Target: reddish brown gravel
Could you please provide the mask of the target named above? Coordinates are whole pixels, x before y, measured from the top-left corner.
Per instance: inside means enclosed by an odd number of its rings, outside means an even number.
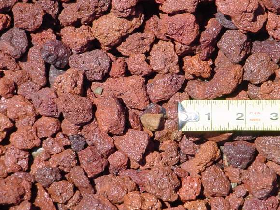
[[[241,100],[259,100],[280,99],[280,2],[275,0],[40,0],[0,0],[0,210],[11,210],[203,210],[280,210],[279,200],[280,162],[280,138],[278,132],[252,133],[183,133],[178,130],[177,102],[184,100],[208,99]]]

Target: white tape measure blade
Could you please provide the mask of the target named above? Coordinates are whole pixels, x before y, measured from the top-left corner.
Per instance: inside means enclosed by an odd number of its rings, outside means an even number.
[[[280,131],[280,100],[184,100],[178,104],[178,110],[179,130],[184,131]]]

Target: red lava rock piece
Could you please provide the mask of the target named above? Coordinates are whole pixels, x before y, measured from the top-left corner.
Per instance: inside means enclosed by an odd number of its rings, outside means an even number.
[[[272,61],[271,60],[268,54],[262,53],[256,53],[254,54],[253,54],[247,58],[244,67],[244,73],[243,80],[245,80],[249,81],[254,84],[258,84],[264,82],[274,73],[277,68],[278,70],[278,65]]]
[[[210,132],[212,133],[207,133],[203,135],[203,137],[210,141],[219,142],[228,140],[232,135],[232,133],[222,133],[222,134],[218,132]]]
[[[6,149],[4,156],[2,156],[2,158],[6,167],[6,172],[8,173],[22,171],[27,171],[28,167],[29,155],[30,154],[26,151],[21,150],[12,145],[9,145]]]
[[[4,31],[2,30],[9,28],[11,23],[11,17],[9,15],[5,14],[0,14],[0,31]]]
[[[85,210],[89,209],[93,207],[97,210],[117,210],[117,209],[110,201],[105,198],[104,197],[93,194],[88,194],[90,195],[85,196],[80,202],[74,209],[75,210]]]
[[[37,169],[34,176],[35,180],[39,183],[44,187],[46,187],[50,186],[53,182],[58,181],[62,178],[61,173],[60,175],[60,170],[58,168],[54,168],[46,166],[47,167],[44,167]]]
[[[41,87],[45,86],[47,82],[46,74],[46,70],[45,63],[41,56],[40,49],[41,51],[41,47],[39,46],[35,46],[31,48],[30,48],[28,52],[28,55],[27,62],[21,62],[20,65],[23,70],[27,71],[32,81],[37,84]]]
[[[280,9],[280,5],[278,1],[270,0],[263,0],[262,2],[266,8],[274,13],[277,13],[275,14],[279,13]]]
[[[57,75],[54,81],[53,80],[53,85],[52,85],[58,95],[62,95],[66,93],[69,93],[78,95],[82,95],[83,91],[84,79],[84,74],[83,72],[76,69],[70,68],[64,73],[60,75]]]
[[[54,210],[56,209],[52,200],[50,197],[50,196],[45,190],[41,184],[38,183],[36,184],[37,188],[37,192],[38,192],[34,203],[35,205],[36,206],[37,206],[42,209],[47,209]]]
[[[86,77],[89,81],[100,80],[102,80],[104,76],[108,73],[110,66],[111,62],[109,57],[106,53],[101,50],[93,50],[93,51],[82,53],[84,54],[75,54],[70,57],[69,64],[71,68],[75,68],[84,72]]]
[[[90,193],[94,193],[94,190],[89,180],[85,174],[85,173],[82,167],[78,166],[76,166],[71,169],[69,174],[67,174],[66,178],[67,178],[69,182],[73,183],[80,191],[82,195],[86,195],[85,196]]]
[[[245,169],[254,159],[256,150],[253,144],[250,143],[245,141],[236,141],[232,142],[226,142],[224,145],[224,149],[223,151],[227,159],[228,163],[234,167],[239,167],[237,168]]]
[[[88,50],[91,45],[91,42],[95,39],[93,35],[92,29],[88,26],[83,25],[79,28],[76,28],[72,26],[66,27],[64,27],[61,31],[62,42],[66,45],[71,49],[73,53],[83,53]]]
[[[228,201],[221,197],[214,197],[210,199],[210,203],[211,209],[216,210],[225,210],[230,209],[230,205],[229,205]]]
[[[0,178],[4,178],[8,176],[8,174],[6,170],[6,166],[3,160],[0,160],[0,167],[1,171],[0,174]]]
[[[153,70],[152,70],[151,66],[147,63],[146,58],[147,57],[143,54],[134,54],[136,55],[131,55],[126,61],[128,68],[129,72],[133,75],[147,76],[147,75],[151,74]]]
[[[64,68],[68,63],[71,52],[69,48],[63,44],[64,43],[58,40],[50,40],[46,42],[45,43],[41,49],[41,55],[43,59],[45,62],[53,65],[58,68]]]
[[[256,148],[260,154],[261,154],[264,156],[268,159],[278,164],[280,164],[280,142],[279,137],[275,136],[266,136],[264,137],[258,137],[255,142]]]
[[[51,197],[54,202],[63,203],[67,202],[74,194],[73,184],[65,180],[64,180],[57,182],[53,182],[48,189],[48,193],[49,193]]]
[[[134,14],[135,14],[135,7],[138,2],[138,0],[130,0],[126,1],[118,0],[112,0],[112,11],[116,16],[121,17],[128,17]]]
[[[280,165],[277,164],[277,163],[270,161],[269,161],[265,164],[278,175],[280,174]]]
[[[145,80],[140,76],[139,76],[133,75],[135,76],[123,77],[115,78],[111,78],[107,79],[105,83],[101,84],[103,89],[102,95],[106,96],[107,95],[112,95],[123,100],[125,104],[128,108],[140,109],[141,110],[145,109],[148,104],[149,104],[149,100],[146,91]],[[96,86],[99,87],[93,83],[91,89],[94,90]]]
[[[276,173],[269,168],[263,163],[257,160],[248,168],[248,169],[244,175],[243,180],[242,180],[245,185],[246,189],[255,197],[259,199],[263,199],[268,197],[273,190],[274,188],[274,184],[276,181],[277,177]]]
[[[32,183],[34,182],[34,178],[27,172],[17,172],[10,176],[21,179],[21,184],[23,187],[25,191],[25,195],[22,197],[24,201],[25,200],[30,200],[31,198],[31,191]]]
[[[182,178],[182,185],[178,192],[179,195],[181,200],[184,201],[195,200],[198,195],[200,194],[201,188],[201,182],[200,178],[196,177],[187,176]]]
[[[37,135],[39,138],[50,137],[56,134],[60,129],[60,122],[58,119],[49,117],[45,117],[43,116],[35,122],[34,126],[36,130]]]
[[[68,136],[75,135],[77,135],[80,131],[81,127],[73,124],[74,123],[69,122],[68,120],[64,119],[61,123],[61,127],[62,133]]]
[[[76,3],[64,4],[64,8],[61,12],[58,18],[60,22],[63,26],[74,25],[80,22],[80,23],[85,24],[89,24],[93,21],[92,20],[98,17],[103,13],[107,11],[110,5],[110,1],[108,0],[104,0],[100,1],[96,0],[78,0]],[[66,0],[61,0],[64,1]]]
[[[30,3],[17,3],[12,9],[12,10],[14,17],[14,23],[15,27],[29,31],[34,31],[36,30],[42,25],[44,13],[43,9],[38,4]]]
[[[116,151],[108,157],[109,165],[109,169],[110,173],[115,174],[122,170],[125,170],[127,168],[128,162],[128,157],[126,155],[119,151]]]
[[[226,197],[225,202],[225,204],[229,204],[231,210],[232,209],[236,209],[240,208],[243,204],[244,203],[244,199],[242,197],[238,197],[233,193]]]
[[[161,30],[164,35],[171,38],[180,43],[188,45],[192,43],[197,37],[199,33],[199,27],[196,21],[196,19],[194,15],[187,13],[183,13],[185,14],[179,14],[172,16],[166,16],[168,15],[163,16],[161,20],[160,21]]]
[[[93,177],[99,174],[104,171],[105,168],[108,164],[108,160],[103,157],[100,154],[96,148],[97,147],[92,146],[88,146],[87,148],[78,152],[79,160],[82,167],[85,171],[88,177]]]
[[[71,149],[76,152],[78,152],[84,149],[86,142],[84,137],[80,135],[72,135],[68,137],[70,138],[69,139],[71,143]]]
[[[12,133],[10,137],[10,141],[13,145],[19,149],[31,149],[35,147],[40,145],[41,142],[39,138],[37,137],[35,128],[30,126],[22,126],[18,128],[16,132]]]
[[[1,1],[0,4],[0,12],[3,13],[1,12],[5,12],[9,11],[18,0],[8,0],[6,1]]]
[[[121,136],[117,136],[113,137],[114,141],[114,143],[118,149],[128,156],[131,159],[138,162],[142,159],[148,145],[149,141],[149,136],[146,132],[142,131],[132,130],[134,129],[129,129],[125,135]]]
[[[266,26],[266,30],[268,31],[269,35],[273,37],[275,39],[279,40],[280,38],[280,26],[279,24],[280,16],[276,14],[269,12],[268,14],[268,18]]]
[[[53,30],[51,29],[45,29],[47,30],[42,30],[36,33],[31,33],[31,40],[33,45],[37,45],[41,47],[48,41],[51,40],[56,40],[56,35],[55,35]]]
[[[237,27],[238,28],[243,31],[247,31],[255,33],[259,31],[263,26],[263,25],[267,19],[267,14],[265,13],[265,9],[262,3],[256,0],[251,1],[249,0],[244,1],[224,0],[217,0],[216,3],[217,9],[222,13],[230,16],[233,22]]]
[[[121,57],[118,58],[114,61],[112,62],[111,69],[109,73],[110,77],[116,78],[117,77],[124,77],[125,75],[126,70],[127,66],[127,64],[125,58]],[[137,68],[138,63],[136,63],[137,65],[136,64]],[[142,65],[142,62],[141,63]]]
[[[7,116],[1,113],[0,114],[0,143],[6,136],[6,134],[9,129],[13,127],[13,123],[11,122]]]
[[[175,45],[175,51],[178,56],[184,56],[188,55],[193,54],[198,50],[197,46],[193,43],[189,45],[187,45],[174,41]]]
[[[210,165],[220,157],[220,151],[216,143],[211,141],[208,141],[203,144],[200,147],[194,158],[182,164],[181,167],[185,170],[191,173],[191,175],[194,174],[194,175],[200,172],[205,170],[206,167]]]
[[[14,58],[0,51],[0,68],[4,70],[19,70],[20,68],[18,64],[16,62]]]
[[[26,201],[21,202],[19,205],[9,208],[11,209],[9,210],[32,210],[33,206],[30,202]]]
[[[187,155],[195,155],[197,152],[199,148],[199,146],[197,145],[192,141],[188,139],[184,136],[180,142],[179,141],[179,145],[181,152]]]
[[[114,134],[115,135],[119,135],[123,134],[125,127],[125,116],[124,109],[119,100],[115,98],[111,97],[107,97],[109,98],[95,98],[94,102],[97,108],[95,114],[96,119],[99,127],[101,131],[108,133]]]
[[[212,67],[211,69],[212,62],[211,60],[205,61],[201,60],[200,56],[198,55],[194,55],[196,56],[187,56],[183,58],[183,60],[184,64],[183,69],[185,72],[185,78],[188,80],[193,79],[196,77],[209,78],[211,75]]]
[[[5,77],[1,78],[0,79],[0,96],[6,98],[10,98],[14,95],[15,91],[15,85],[13,81]]]
[[[42,148],[46,151],[51,154],[57,154],[62,152],[63,150],[64,152],[64,146],[65,146],[63,141],[59,141],[61,140],[57,138],[47,138],[47,139],[43,141]]]
[[[178,196],[175,190],[179,187],[180,183],[175,173],[168,167],[154,167],[150,170],[148,170],[141,172],[143,173],[143,177],[141,181],[141,191],[142,189],[145,191],[156,196],[157,198],[162,200],[165,201],[173,201],[177,200]]]
[[[256,198],[252,197],[245,200],[243,208],[245,210],[254,210],[261,209],[259,210],[266,209],[276,210],[279,202],[277,198],[272,196],[266,200],[260,200]]]
[[[171,166],[175,165],[179,162],[178,145],[175,141],[169,140],[168,140],[161,143],[159,149],[161,151],[160,156],[161,154],[161,160],[160,164],[166,166]]]
[[[69,120],[72,123],[76,125],[83,124],[88,122],[92,119],[93,115],[92,110],[92,104],[88,98],[72,94],[64,94],[60,96],[59,96],[57,100],[56,100],[58,108],[62,113],[65,119]]]
[[[104,48],[110,48],[114,46],[120,42],[122,37],[130,33],[141,26],[144,17],[141,11],[137,9],[135,15],[131,16],[130,20],[128,20],[124,18],[117,17],[114,13],[110,13],[106,15],[104,15],[97,20],[94,21],[92,27],[94,36],[95,36],[97,40],[101,43],[103,49]]]
[[[159,0],[152,1],[128,0],[0,0],[0,110],[0,209],[23,210],[39,209],[58,210],[128,210],[132,209],[155,210],[205,210],[209,209],[234,210],[280,210],[277,194],[279,190],[277,179],[280,172],[279,140],[277,135],[268,136],[256,134],[224,133],[213,132],[199,133],[184,133],[178,130],[178,102],[191,99],[266,100],[280,100],[280,43],[279,28],[280,4],[274,0]]]
[[[198,209],[203,210],[207,210],[206,203],[208,203],[204,200],[196,200],[194,201],[190,201],[185,203],[184,206],[186,209],[190,210],[194,210]]]
[[[28,45],[28,40],[25,31],[17,28],[12,28],[2,35],[0,41],[0,50],[4,53],[9,55],[16,59],[18,59],[26,52]]]
[[[35,121],[35,115],[36,117],[35,109],[32,103],[31,104],[28,100],[21,96],[17,95],[16,95],[11,98],[7,100],[7,117],[16,122],[16,126],[19,127],[21,126],[19,125],[33,125],[33,124]]]
[[[40,86],[37,84],[31,81],[28,81],[24,83],[19,86],[17,92],[18,94],[24,96],[26,99],[30,100],[32,99],[32,95],[40,90]]]
[[[170,98],[181,88],[183,84],[185,79],[184,76],[176,74],[167,74],[165,75],[157,74],[154,79],[148,81],[147,88],[147,92],[151,101],[154,103],[156,103],[160,101],[166,100]]]
[[[241,183],[241,181],[243,170],[242,170],[239,168],[235,168],[231,166],[227,166],[229,167],[225,167],[224,170],[224,171],[226,175],[232,183]]]
[[[216,196],[217,197],[224,196],[228,195],[231,187],[228,179],[225,175],[221,168],[218,167],[214,165],[209,167],[203,172],[202,173],[202,184],[204,188],[204,194],[208,197]]]
[[[160,5],[159,9],[165,13],[171,14],[174,13],[183,12],[194,13],[198,4],[198,0],[186,0],[188,1],[180,0],[173,1],[171,0],[166,0]]]
[[[62,152],[61,153],[52,155],[49,161],[50,166],[53,167],[57,167],[62,170],[66,172],[68,172],[70,171],[72,167],[76,166],[77,162],[75,153],[71,149],[67,149]]]
[[[161,31],[160,20],[160,18],[156,15],[151,16],[145,23],[144,30],[144,32],[153,33],[156,37],[157,38],[161,40],[168,41],[168,39],[165,35],[163,31]]]
[[[237,30],[227,30],[223,35],[217,44],[218,47],[227,57],[229,59],[234,63],[238,63],[241,62],[250,51],[250,41],[249,43],[247,39],[248,39],[246,34],[244,34]]]
[[[155,36],[151,33],[133,33],[133,34],[127,37],[125,41],[121,43],[121,45],[117,47],[117,50],[123,54],[125,56],[130,56],[134,54],[143,54],[149,51],[150,49],[151,44],[154,42],[155,38]]]
[[[221,12],[217,12],[215,15],[215,17],[220,24],[224,27],[228,29],[232,29],[233,30],[237,29],[237,28],[234,24],[229,17],[226,16],[222,13]]]
[[[132,129],[137,130],[142,130],[142,125],[140,119],[140,113],[142,113],[137,110],[131,109],[130,108],[128,115],[129,113],[128,119],[129,117],[129,122]]]
[[[18,204],[22,199],[26,192],[24,187],[21,185],[22,179],[15,177],[10,176],[4,179],[0,179],[0,204]]]
[[[250,98],[247,92],[243,90],[227,98],[227,100],[249,100]],[[244,136],[246,137],[238,136],[233,140],[239,140],[239,137],[241,141],[242,139],[242,138],[250,140],[250,136]]]
[[[124,196],[129,192],[136,190],[136,185],[129,177],[123,176],[116,176],[109,174],[111,175],[106,175],[99,177],[95,180],[95,186],[98,194],[105,197],[106,198],[111,202],[114,204],[121,203],[124,201]]]
[[[67,203],[67,205],[65,204],[58,204],[58,207],[61,208],[66,208],[71,209],[72,207],[72,209],[81,201],[82,197],[81,193],[79,193],[81,192],[77,190]]]
[[[94,121],[89,124],[84,126],[81,133],[85,138],[88,145],[91,146],[95,146],[99,153],[103,155],[104,157],[108,157],[114,150],[114,145],[113,140],[107,133],[101,132],[101,131],[98,126],[96,121]]]
[[[162,74],[169,73],[178,73],[179,71],[178,61],[178,57],[175,52],[173,43],[171,42],[159,41],[158,43],[154,45],[150,53],[150,64],[152,68],[154,71]]]
[[[233,65],[226,65],[218,68],[213,78],[209,81],[192,80],[187,83],[187,92],[192,98],[197,99],[213,99],[219,97],[223,95],[232,93],[236,88],[239,83],[240,83],[242,78],[243,70],[242,66],[240,65],[234,64],[236,65],[231,64]]]
[[[204,31],[201,34],[199,41],[201,45],[201,51],[199,55],[202,61],[203,60],[208,60],[216,48],[217,38],[221,32],[221,31],[223,27],[219,22],[219,21],[214,18],[211,18],[208,22],[206,26]]]
[[[268,82],[264,82],[259,89],[259,91],[255,94],[257,94],[257,98],[264,99],[278,99],[280,98],[279,91],[280,86],[279,81],[271,82],[273,81],[266,81]]]
[[[132,191],[134,192],[129,192],[128,194],[124,196],[124,202],[123,204],[125,209],[134,209],[132,208],[141,209],[160,209],[162,208],[162,204],[161,203],[154,195],[147,193],[140,193],[137,191]]]
[[[58,110],[58,106],[56,102],[57,96],[53,89],[47,87],[40,90],[32,95],[32,101],[36,110],[40,115],[50,117],[58,117],[60,112]]]
[[[52,18],[56,18],[59,12],[59,3],[53,0],[40,0],[35,3],[38,4],[39,4],[45,13],[46,13],[52,16]]]

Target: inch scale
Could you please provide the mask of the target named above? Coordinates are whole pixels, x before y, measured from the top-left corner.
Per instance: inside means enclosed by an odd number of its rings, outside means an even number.
[[[280,100],[184,100],[178,104],[178,110],[179,130],[184,131],[280,131]]]

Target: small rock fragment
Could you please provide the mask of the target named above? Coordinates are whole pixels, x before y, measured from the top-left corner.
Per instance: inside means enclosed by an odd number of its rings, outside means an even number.
[[[228,163],[234,167],[245,169],[254,159],[256,150],[255,149],[254,145],[251,144],[251,143],[244,141],[236,141],[232,142],[226,142],[224,145],[224,149],[223,151],[226,156]]]
[[[61,41],[57,40],[49,40],[51,41],[47,41],[43,46],[41,50],[41,54],[43,59],[45,62],[53,65],[58,68],[64,68],[68,64],[70,55],[71,55],[70,49],[66,46]]]
[[[143,126],[149,130],[151,131],[155,131],[161,128],[163,124],[163,120],[164,118],[163,114],[151,114],[147,113],[142,115],[141,115],[140,119]]]
[[[272,61],[268,54],[262,53],[257,53],[253,54],[247,58],[244,67],[244,73],[243,80],[245,80],[249,81],[253,84],[259,84],[264,82],[269,79],[270,76],[274,73],[277,68],[278,70],[278,65]]]
[[[146,132],[134,130],[130,128],[124,136],[115,136],[113,137],[115,142],[114,142],[117,148],[124,153],[130,158],[135,161],[139,162],[142,158],[145,152],[149,142],[149,136]]]

